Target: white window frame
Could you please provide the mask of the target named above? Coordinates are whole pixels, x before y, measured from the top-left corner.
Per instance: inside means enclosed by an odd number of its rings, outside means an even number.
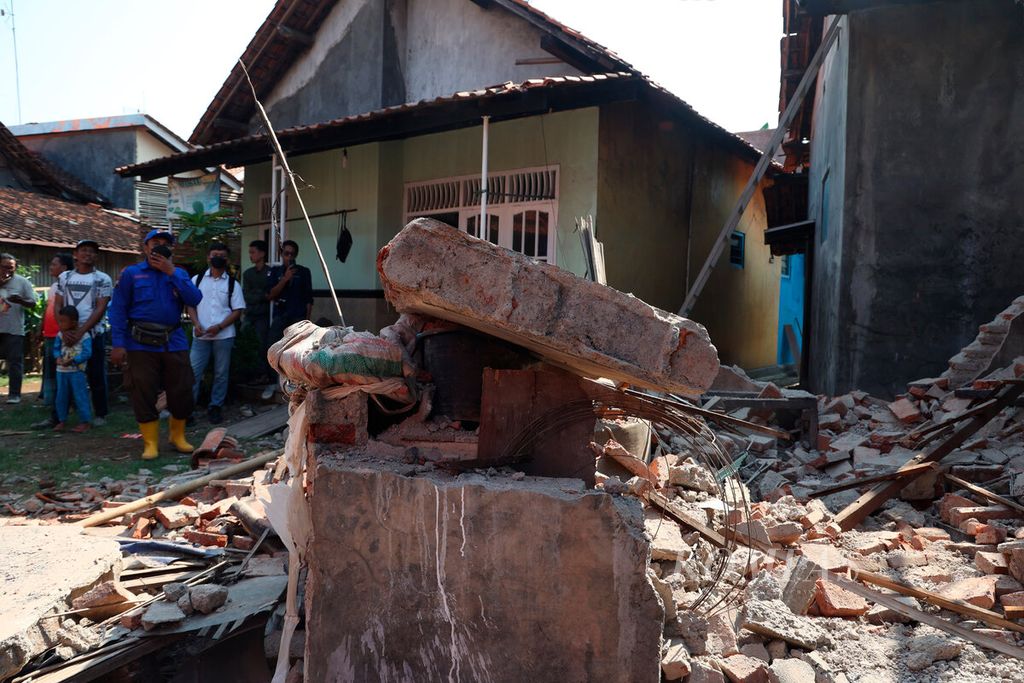
[[[548,214],[546,258],[527,254],[536,260],[553,264],[557,263],[558,202],[560,179],[560,167],[556,164],[488,173],[487,216],[497,218],[499,235],[498,245],[511,250],[513,246],[513,221],[516,214],[526,211],[542,211]],[[467,233],[470,222],[479,220],[480,199],[479,194],[480,177],[479,173],[406,183],[403,194],[403,212],[406,223],[418,217],[428,217],[445,213],[459,213],[458,228]],[[533,198],[539,194],[545,195],[542,199]],[[520,254],[526,245],[521,244]]]

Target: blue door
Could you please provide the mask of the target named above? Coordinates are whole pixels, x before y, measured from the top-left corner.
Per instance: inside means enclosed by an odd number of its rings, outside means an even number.
[[[800,365],[799,350],[802,346],[804,302],[805,258],[803,254],[783,256],[779,306],[777,363],[781,365]]]

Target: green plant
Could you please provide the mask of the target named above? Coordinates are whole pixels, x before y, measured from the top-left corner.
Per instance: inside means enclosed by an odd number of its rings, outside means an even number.
[[[174,211],[177,217],[174,221],[178,228],[177,240],[181,243],[186,243],[193,247],[194,253],[192,264],[197,269],[205,268],[208,248],[211,243],[226,240],[237,232],[238,217],[232,209],[223,209],[208,214],[201,202],[194,202],[192,212]]]

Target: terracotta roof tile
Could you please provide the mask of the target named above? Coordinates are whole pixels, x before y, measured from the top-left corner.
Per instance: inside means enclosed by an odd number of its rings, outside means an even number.
[[[80,240],[88,238],[99,243],[101,250],[134,253],[138,253],[145,228],[138,221],[94,204],[82,204],[66,201],[35,193],[0,187],[0,241],[7,241],[48,246],[72,247]]]

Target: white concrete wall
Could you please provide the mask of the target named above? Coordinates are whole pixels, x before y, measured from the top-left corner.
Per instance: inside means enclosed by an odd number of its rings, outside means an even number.
[[[551,58],[539,45],[541,31],[496,6],[486,11],[468,0],[409,0],[407,10],[406,45],[403,67],[408,102],[448,95],[460,91],[512,81],[518,82],[543,76],[580,75],[579,71],[564,63],[526,66],[515,66],[516,59]]]

